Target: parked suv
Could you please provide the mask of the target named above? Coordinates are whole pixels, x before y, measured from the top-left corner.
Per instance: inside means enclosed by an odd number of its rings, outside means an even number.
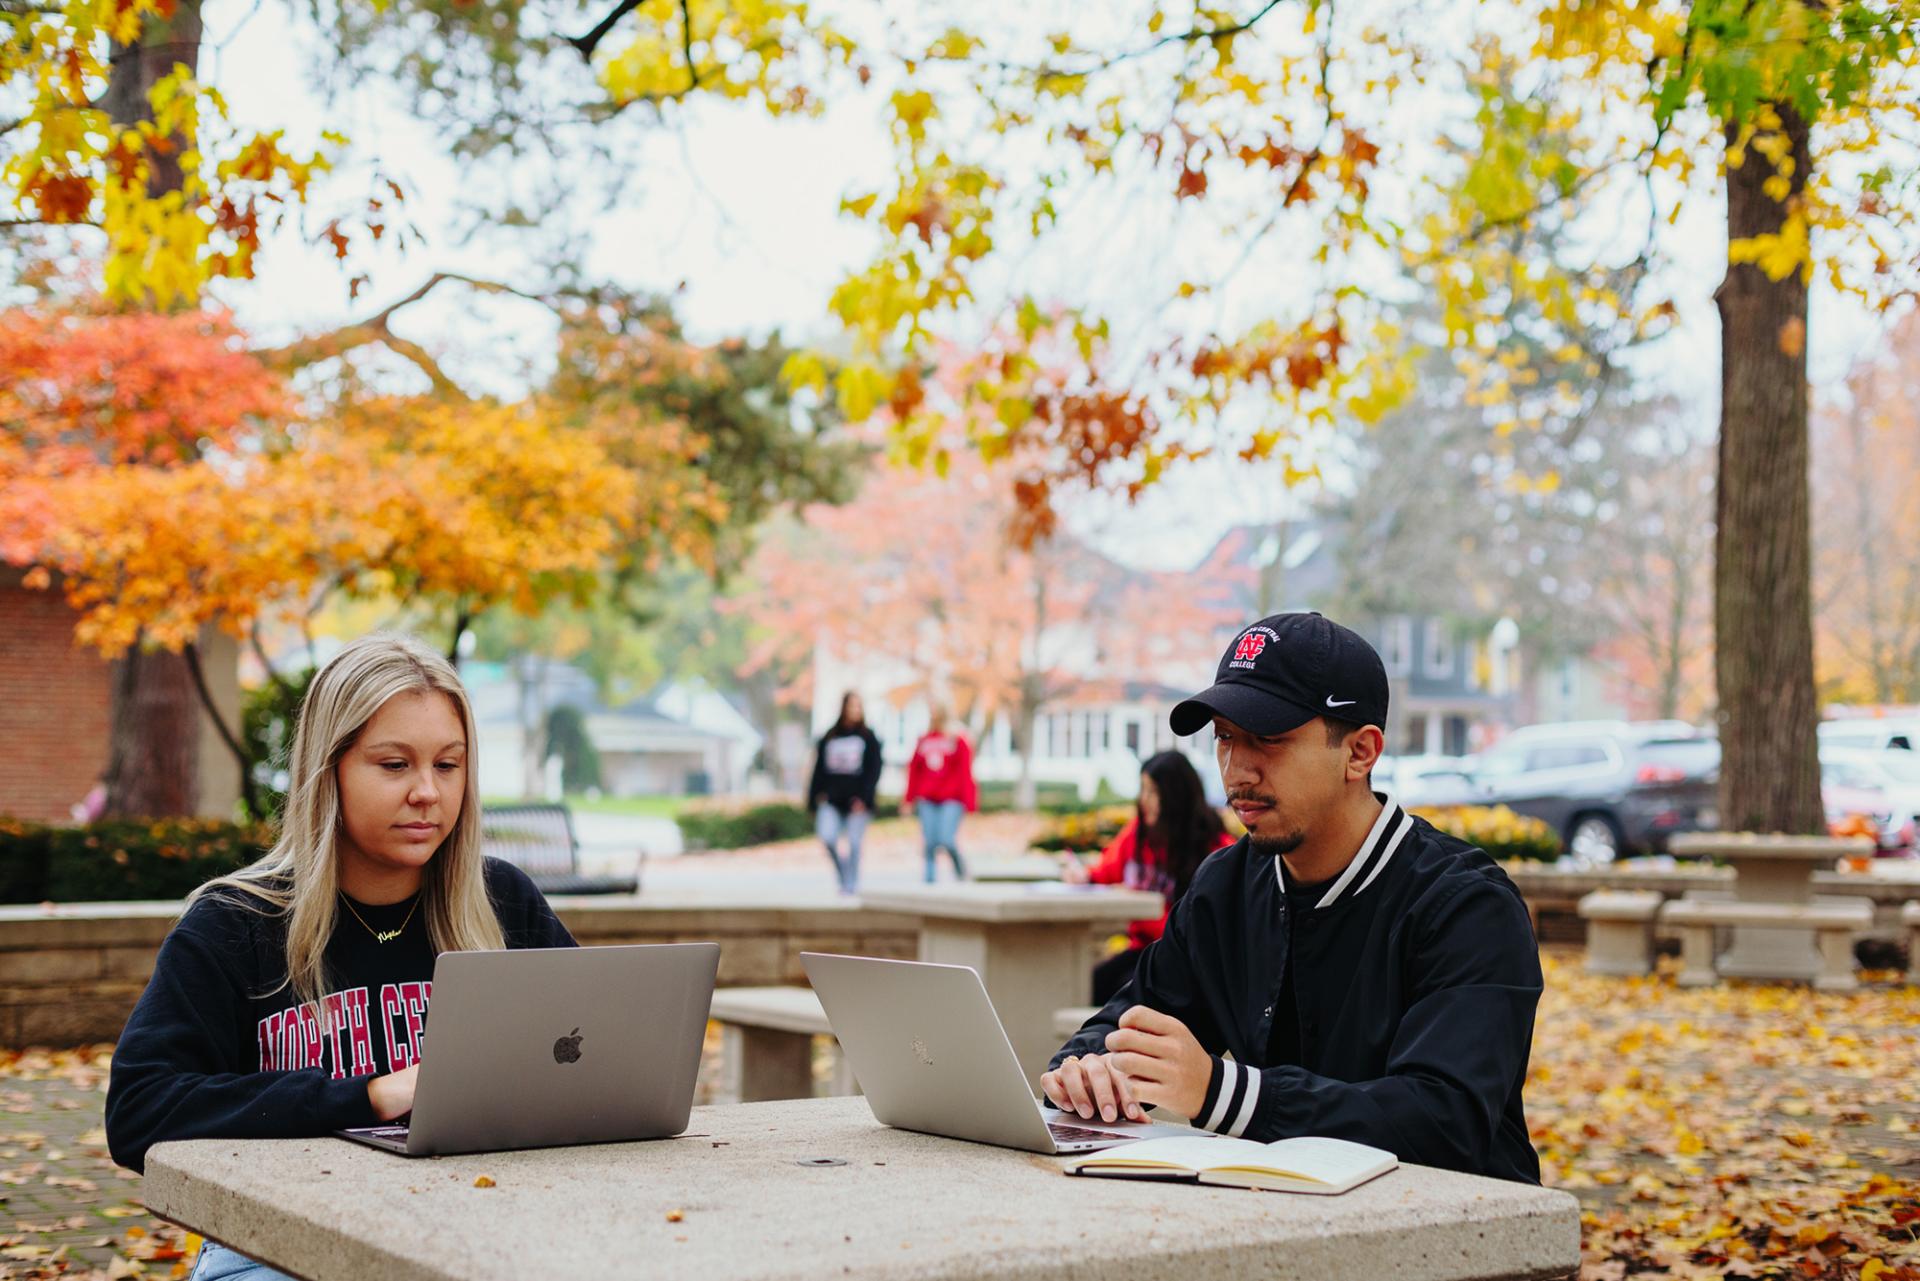
[[[1714,828],[1718,822],[1716,807],[1720,753],[1717,739],[1681,721],[1651,722],[1586,722],[1530,726],[1515,730],[1479,758],[1473,777],[1481,800],[1544,820],[1560,833],[1569,854],[1582,863],[1603,864],[1631,852],[1663,852],[1673,833]]]
[[[1828,749],[1901,750],[1911,751],[1920,749],[1920,721],[1904,717],[1857,717],[1820,722],[1817,729],[1820,750],[1824,753]]]

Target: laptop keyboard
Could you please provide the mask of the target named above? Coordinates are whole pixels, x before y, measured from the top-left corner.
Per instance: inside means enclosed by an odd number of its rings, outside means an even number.
[[[1125,1138],[1110,1130],[1097,1130],[1063,1123],[1049,1122],[1048,1129],[1057,1142],[1077,1142],[1093,1140],[1113,1141]]]

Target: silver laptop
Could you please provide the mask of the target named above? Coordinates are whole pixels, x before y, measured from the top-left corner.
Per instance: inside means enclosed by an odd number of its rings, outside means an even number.
[[[1087,1120],[1043,1106],[1035,1096],[977,972],[969,967],[802,952],[802,964],[877,1120],[893,1127],[1048,1154],[1089,1152],[1144,1138],[1207,1134],[1182,1125]]]
[[[339,1131],[340,1136],[409,1157],[670,1137],[686,1129],[719,960],[717,943],[448,952],[437,960],[414,1106],[408,1123]]]

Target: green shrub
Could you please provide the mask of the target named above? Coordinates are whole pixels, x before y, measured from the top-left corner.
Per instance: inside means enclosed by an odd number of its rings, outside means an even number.
[[[1102,781],[1100,791],[1092,802],[1081,800],[1076,784],[1049,782],[1037,783],[1035,790],[1035,808],[1039,813],[1055,815],[1086,812],[1111,803],[1114,798]],[[1013,801],[1017,783],[1010,781],[989,781],[978,784],[979,811],[983,813],[1011,812],[1014,808]]]
[[[276,821],[283,805],[286,765],[299,709],[316,671],[312,669],[281,676],[244,693],[241,720],[241,742],[253,764],[251,772],[255,789],[254,802],[259,810],[248,816],[262,822]]]
[[[687,806],[675,817],[688,850],[728,850],[804,837],[814,833],[814,821],[803,805],[790,800],[768,800],[750,803],[701,803]]]
[[[45,899],[52,828],[0,815],[0,903],[38,902]]]
[[[74,902],[180,898],[208,879],[236,870],[263,855],[274,837],[269,826],[197,819],[111,820],[82,827],[52,827],[0,818],[0,902]]]

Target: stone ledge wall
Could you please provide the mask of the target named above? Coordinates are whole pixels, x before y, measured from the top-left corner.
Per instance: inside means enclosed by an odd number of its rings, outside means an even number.
[[[157,950],[180,911],[178,903],[77,904],[45,911],[38,907],[0,907],[0,1048],[74,1045],[115,1040],[151,974]],[[870,911],[855,904],[825,904],[815,907],[680,897],[612,900],[582,896],[552,898],[556,911],[582,945],[715,941],[721,945],[719,981],[723,987],[805,983],[798,956],[803,951],[830,951],[909,960],[917,954],[917,916]]]

